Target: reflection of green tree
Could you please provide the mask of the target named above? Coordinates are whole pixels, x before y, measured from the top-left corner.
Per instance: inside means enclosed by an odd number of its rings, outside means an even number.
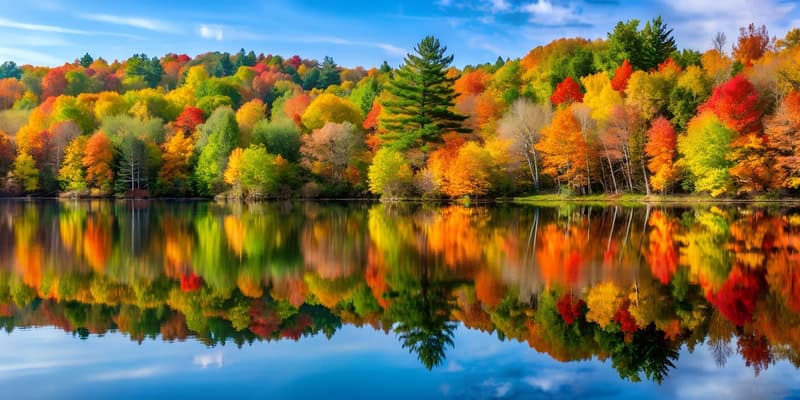
[[[392,318],[397,324],[394,330],[398,334],[403,347],[416,354],[419,360],[428,370],[440,365],[444,361],[446,348],[454,346],[453,337],[456,323],[449,320],[452,306],[450,301],[452,285],[445,282],[431,279],[431,268],[426,260],[422,260],[422,265],[418,268],[418,276],[409,276],[401,280],[402,284],[394,287],[390,297],[392,302],[389,311]]]
[[[720,211],[697,211],[693,222],[689,231],[683,236],[684,246],[681,250],[683,258],[693,274],[701,276],[709,280],[716,288],[726,280],[731,268],[731,254],[725,247],[730,238],[730,227],[727,216]]]
[[[668,374],[670,369],[675,368],[674,362],[678,357],[678,351],[679,345],[668,340],[663,332],[656,329],[651,323],[647,328],[636,331],[629,342],[625,340],[625,335],[621,332],[610,332],[606,330],[597,329],[596,334],[598,343],[603,350],[610,354],[613,366],[622,378],[637,382],[641,380],[640,374],[643,373],[647,378],[660,384]]]

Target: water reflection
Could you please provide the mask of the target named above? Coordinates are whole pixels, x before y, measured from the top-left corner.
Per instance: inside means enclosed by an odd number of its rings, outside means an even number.
[[[82,337],[119,330],[137,341],[152,339],[171,341],[195,338],[209,345],[295,339],[321,334],[330,337],[345,324],[390,332],[429,369],[443,364],[458,324],[496,335],[499,339],[521,341],[561,362],[595,358],[608,361],[623,379],[662,381],[674,367],[682,345],[690,350],[705,342],[720,367],[736,352],[756,374],[781,359],[800,365],[800,210],[742,207],[652,208],[532,207],[496,206],[491,208],[353,203],[280,203],[225,206],[207,203],[123,202],[0,202],[0,325],[9,332],[16,327],[55,326]]]

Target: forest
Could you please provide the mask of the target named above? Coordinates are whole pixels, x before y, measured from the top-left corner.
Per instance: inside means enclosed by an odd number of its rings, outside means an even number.
[[[604,39],[563,38],[535,48],[522,58],[457,68],[445,45],[431,35],[421,40],[400,66],[342,68],[329,56],[320,62],[295,55],[288,58],[242,50],[234,54],[214,52],[194,56],[171,53],[160,58],[139,54],[111,62],[88,54],[57,67],[22,65],[7,61],[0,65],[0,192],[5,195],[92,197],[217,197],[233,199],[368,197],[445,199],[509,197],[539,193],[582,194],[698,194],[715,197],[793,196],[800,187],[800,31],[794,27],[783,38],[771,37],[766,27],[749,24],[730,43],[722,32],[709,39],[709,50],[678,49],[670,27],[659,16],[643,23],[636,19],[617,23]]]

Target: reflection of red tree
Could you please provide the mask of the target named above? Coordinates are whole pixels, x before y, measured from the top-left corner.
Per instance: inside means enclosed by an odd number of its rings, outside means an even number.
[[[180,278],[180,287],[183,292],[189,292],[199,290],[202,286],[202,277],[198,276],[193,273],[187,274],[182,274]]]
[[[678,226],[675,220],[668,217],[660,211],[654,211],[651,216],[649,224],[652,228],[649,237],[649,245],[646,259],[654,276],[663,284],[668,284],[676,271],[679,257],[674,238],[677,232]]]
[[[635,319],[628,310],[629,306],[629,302],[627,300],[622,302],[621,301],[618,309],[613,316],[613,320],[619,324],[621,330],[625,335],[626,341],[631,341],[633,333],[637,331],[638,327]]]
[[[722,287],[715,293],[712,291],[708,291],[706,296],[709,301],[716,306],[725,317],[737,326],[741,326],[752,321],[757,299],[764,286],[762,276],[751,270],[743,271],[739,267],[735,267]]]
[[[370,244],[368,251],[368,264],[365,273],[365,279],[368,286],[371,290],[374,297],[377,301],[379,305],[385,309],[389,306],[389,300],[383,296],[389,289],[388,285],[384,277],[384,262],[381,253],[375,249],[374,244]]]
[[[769,364],[773,363],[773,358],[767,338],[762,335],[754,333],[754,334],[740,336],[737,342],[738,349],[747,366],[752,366],[757,377],[761,371],[768,369]]]
[[[557,303],[557,309],[563,320],[569,325],[573,324],[582,314],[585,304],[585,302],[571,294],[563,294]]]
[[[281,331],[281,337],[286,338],[292,339],[296,341],[300,339],[305,330],[313,325],[313,321],[311,317],[305,314],[301,314],[297,316],[293,326],[285,328]]]
[[[256,335],[265,338],[271,337],[279,329],[281,322],[281,318],[274,309],[268,308],[265,302],[259,299],[260,300],[253,300],[249,313],[251,320],[249,330]]]

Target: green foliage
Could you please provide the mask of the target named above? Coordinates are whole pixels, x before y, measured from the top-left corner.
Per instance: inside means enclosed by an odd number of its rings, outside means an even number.
[[[300,149],[301,143],[299,130],[294,123],[288,120],[274,121],[270,122],[263,120],[254,125],[252,136],[252,143],[264,145],[270,154],[280,155],[289,162],[298,162],[300,158]]]
[[[217,193],[221,190],[223,182],[223,172],[226,166],[228,157],[239,141],[239,133],[233,110],[227,107],[222,107],[215,110],[204,124],[198,126],[199,137],[195,147],[199,153],[199,157],[195,173],[198,189],[201,193],[208,195]]]
[[[22,75],[22,71],[21,70],[14,61],[4,61],[0,66],[0,79],[13,78],[20,79]]]
[[[390,143],[394,140],[399,148],[404,148],[422,145],[427,142],[440,142],[442,133],[447,131],[466,132],[461,123],[467,118],[452,111],[456,95],[452,87],[456,79],[447,77],[446,71],[453,60],[453,55],[445,56],[447,48],[432,36],[427,36],[415,46],[415,54],[409,54],[405,57],[403,66],[395,72],[393,78],[387,84],[386,89],[392,96],[382,103],[386,115],[381,121],[382,127],[387,131],[383,139]]]
[[[679,137],[678,146],[680,152],[684,157],[687,168],[694,175],[695,191],[708,192],[714,197],[729,191],[732,182],[728,171],[734,164],[725,158],[736,133],[727,127],[712,113],[704,113],[694,118],[690,123],[686,135]]]
[[[149,87],[155,87],[160,82],[163,71],[161,64],[158,58],[154,57],[150,59],[144,54],[135,54],[126,61],[126,76],[134,78],[141,78],[144,83]]]

